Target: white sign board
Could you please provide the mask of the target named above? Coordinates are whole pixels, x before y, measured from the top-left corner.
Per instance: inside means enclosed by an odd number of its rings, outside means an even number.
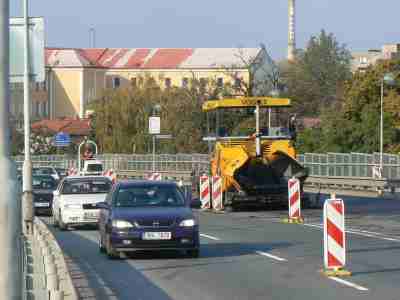
[[[29,18],[29,38],[30,70],[30,76],[32,81],[41,82],[45,81],[45,49],[44,26],[44,18]],[[16,83],[23,82],[24,66],[24,18],[10,18],[10,83]]]
[[[160,117],[150,117],[149,120],[149,133],[152,134],[160,134]]]

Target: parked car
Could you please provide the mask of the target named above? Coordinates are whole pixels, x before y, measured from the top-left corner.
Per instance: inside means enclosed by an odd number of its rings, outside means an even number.
[[[99,210],[96,205],[98,202],[104,202],[108,192],[110,191],[112,184],[109,178],[102,176],[95,176],[91,177],[85,176],[78,176],[74,177],[66,177],[62,180],[54,194],[53,209],[54,224],[62,230],[68,229],[68,227],[84,225],[98,225],[98,220]]]
[[[59,180],[61,179],[58,173],[54,167],[34,167],[32,170],[32,174],[35,175],[51,175],[55,180]]]
[[[33,175],[32,178],[33,200],[34,209],[35,215],[42,215],[44,214],[49,216],[53,215],[52,214],[53,191],[57,189],[58,181],[53,178],[52,176],[48,175]]]
[[[99,247],[101,252],[106,252],[109,258],[119,257],[121,252],[131,252],[139,250],[182,250],[192,257],[199,257],[199,224],[191,209],[190,204],[185,198],[176,183],[164,181],[123,181],[117,183],[107,197],[106,201],[97,205],[101,210],[99,220]]]
[[[63,180],[63,178],[68,176],[68,170],[64,168],[55,168],[55,169],[58,174],[61,180],[62,178]]]

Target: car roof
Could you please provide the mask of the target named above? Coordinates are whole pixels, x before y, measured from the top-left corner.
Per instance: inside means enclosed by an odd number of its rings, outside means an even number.
[[[111,180],[106,176],[67,176],[69,177],[65,177],[64,180],[74,180],[87,179],[85,180],[89,179],[93,180],[100,179],[104,179]]]
[[[143,180],[123,180],[118,182],[118,186],[124,188],[128,187],[141,186],[141,187],[146,186],[172,186],[176,187],[177,185],[175,182],[171,181],[163,180],[159,181]]]

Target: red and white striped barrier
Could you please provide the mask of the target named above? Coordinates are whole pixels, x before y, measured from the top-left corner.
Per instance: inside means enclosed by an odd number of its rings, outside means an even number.
[[[148,175],[147,180],[157,181],[161,181],[162,179],[162,175],[159,173],[152,173]]]
[[[212,179],[212,205],[213,209],[217,211],[221,211],[225,208],[223,206],[222,187],[222,177],[218,176],[213,176]]]
[[[288,180],[288,201],[289,217],[289,221],[296,222],[303,222],[303,220],[301,214],[301,198],[300,183],[299,179],[295,178],[292,178]]]
[[[344,270],[346,263],[346,247],[345,226],[344,203],[342,199],[337,199],[333,197],[325,201],[324,206],[324,261],[325,273],[331,276],[350,275],[350,272]]]
[[[72,167],[68,170],[67,176],[77,176],[78,174],[78,170],[76,168]]]
[[[107,177],[111,180],[113,184],[115,184],[117,180],[117,174],[113,171],[115,170],[109,169],[111,170],[104,171],[102,175]]]
[[[211,202],[210,183],[210,179],[207,175],[203,175],[199,177],[201,178],[200,179],[199,183],[200,187],[200,194],[201,208],[204,209],[211,209]]]

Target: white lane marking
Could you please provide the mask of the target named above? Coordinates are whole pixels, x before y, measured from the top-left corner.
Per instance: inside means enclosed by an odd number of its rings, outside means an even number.
[[[342,284],[347,286],[350,287],[354,288],[361,291],[368,291],[369,289],[367,288],[356,284],[342,279],[336,277],[332,277],[328,276],[328,278]]]
[[[212,240],[219,241],[220,239],[220,238],[205,234],[200,234],[201,237],[204,237]]]
[[[280,261],[288,261],[285,259],[271,254],[261,251],[255,251],[255,253],[258,253],[256,254],[261,255],[275,260]]]
[[[367,237],[383,240],[395,242],[400,242],[400,239],[386,237],[382,234],[380,234],[374,233],[373,235],[371,231],[368,235],[368,233],[363,233],[367,231],[362,231],[351,229],[350,230],[346,230],[346,233],[362,236]],[[314,228],[323,229],[323,226],[318,224],[303,224],[303,226],[314,227]]]

